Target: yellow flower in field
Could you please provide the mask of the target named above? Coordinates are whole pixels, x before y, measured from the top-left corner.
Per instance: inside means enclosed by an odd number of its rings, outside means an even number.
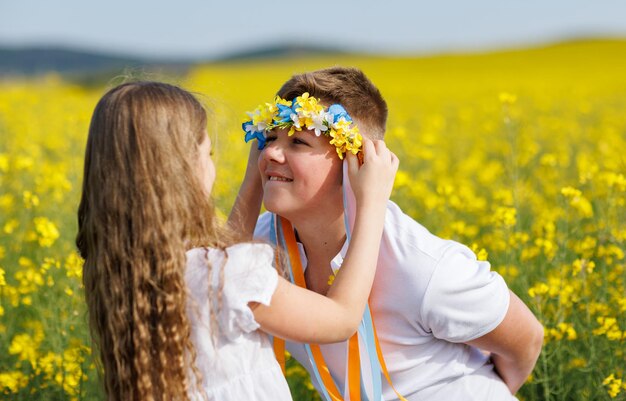
[[[8,172],[9,166],[9,162],[8,155],[4,153],[0,153],[0,172],[4,173]]]
[[[4,194],[0,196],[0,209],[2,209],[6,211],[10,211],[14,203],[14,198],[12,194]]]
[[[562,195],[569,199],[570,205],[576,210],[584,217],[593,217],[593,209],[591,204],[588,199],[583,196],[581,191],[572,187],[565,187],[560,190]]]
[[[68,349],[63,352],[62,363],[63,371],[56,374],[54,379],[58,385],[60,385],[68,395],[75,395],[77,394],[81,384],[81,380],[86,381],[87,377],[85,373],[82,369],[82,365],[85,360],[84,355],[90,353],[88,348],[82,345],[78,344]]]
[[[5,312],[3,307],[0,305],[0,317],[3,316],[4,316]]]
[[[53,258],[49,257],[45,257],[43,262],[41,265],[41,272],[45,272],[49,271],[52,267],[60,268],[60,262],[57,260]]]
[[[64,197],[64,193],[69,192],[73,186],[71,181],[67,177],[64,171],[56,166],[43,165],[41,176],[36,178],[35,182],[36,186],[36,191],[41,194],[49,194],[52,196],[46,198],[52,199],[56,202],[61,202]]]
[[[572,275],[576,276],[577,275],[584,271],[588,274],[590,274],[594,271],[595,267],[595,265],[594,261],[592,261],[585,259],[577,259],[573,262],[572,271]]]
[[[1,266],[0,269],[0,286],[6,286],[5,271]]]
[[[513,279],[519,276],[520,273],[518,268],[516,266],[512,265],[507,265],[509,266],[503,266],[497,269],[496,269],[498,273],[504,277],[506,279]]]
[[[22,334],[18,334],[14,336],[9,346],[8,352],[12,355],[17,355],[19,361],[29,361],[34,367],[37,359],[39,343],[30,335],[26,333]]]
[[[521,259],[524,262],[531,260],[535,258],[540,254],[540,250],[539,248],[535,246],[531,246],[531,247],[522,248]]]
[[[577,340],[577,334],[571,323],[568,323],[562,322],[558,324],[557,325],[557,330],[561,333],[561,337],[565,336],[567,340],[573,341],[572,340]]]
[[[77,252],[72,252],[65,260],[64,266],[66,270],[66,275],[70,278],[74,277],[80,279],[82,278],[83,259],[79,256]]]
[[[619,174],[611,172],[606,172],[600,175],[600,179],[604,181],[608,187],[612,188],[616,187],[619,191],[624,192],[626,191],[626,178],[623,174]]]
[[[28,171],[32,170],[33,166],[35,165],[35,161],[32,157],[20,155],[15,158],[15,169],[18,170],[24,170]]]
[[[546,294],[550,289],[550,288],[547,284],[543,283],[539,283],[529,289],[528,292],[529,296],[534,298],[534,297]]]
[[[621,391],[622,384],[622,380],[620,378],[616,378],[614,374],[611,374],[603,380],[602,384],[607,387],[607,391],[609,395],[611,398],[615,398]]]
[[[15,287],[9,285],[5,285],[2,290],[2,294],[5,298],[9,300],[9,302],[12,307],[16,307],[19,306],[20,300],[20,295],[18,291]]]
[[[598,257],[603,258],[608,265],[612,265],[615,259],[621,260],[624,259],[624,251],[620,247],[613,244],[603,245],[598,246],[597,253]]]
[[[59,237],[59,232],[57,228],[54,223],[45,217],[36,217],[33,221],[35,225],[35,229],[38,235],[38,241],[41,247],[50,247]]]
[[[501,103],[506,104],[508,105],[513,104],[517,101],[517,96],[513,94],[506,92],[501,92],[499,95],[499,99]]]
[[[40,202],[38,196],[30,191],[24,191],[23,194],[23,202],[26,209],[30,209],[38,206]]]
[[[556,155],[551,153],[548,153],[543,155],[540,159],[540,165],[548,167],[556,167],[558,163],[558,160]]]
[[[471,247],[471,250],[476,253],[477,260],[482,261],[486,261],[488,257],[488,253],[485,248],[481,248],[479,249],[478,245],[474,242]]]
[[[606,335],[607,338],[612,341],[618,341],[626,338],[626,333],[621,331],[616,318],[612,317],[598,317],[597,321],[600,325],[600,327],[593,330],[592,333],[599,336],[602,335]]]
[[[619,305],[619,311],[622,312],[626,312],[626,297],[622,297],[617,300],[617,304]]]
[[[398,170],[395,178],[394,185],[397,189],[398,188],[406,186],[410,186],[412,180],[408,172],[402,170]]]
[[[33,268],[34,266],[34,264],[32,260],[27,257],[23,256],[20,256],[18,260],[18,263],[20,267],[27,268]]]
[[[44,377],[48,380],[52,379],[56,371],[62,364],[62,358],[58,355],[52,352],[48,352],[47,354],[40,358],[37,362],[37,367],[36,372],[39,374],[44,374]]]
[[[582,192],[579,190],[569,186],[568,187],[564,187],[561,189],[561,193],[563,196],[571,198],[578,197],[582,196]]]
[[[571,360],[568,365],[568,368],[573,369],[579,369],[584,367],[587,366],[587,362],[585,359],[581,358],[575,358]]]
[[[0,372],[0,391],[6,394],[6,389],[10,393],[17,393],[20,389],[25,388],[28,384],[28,378],[25,374],[20,371],[14,371],[12,372]]]
[[[0,260],[4,259],[6,255],[6,251],[5,247],[1,246],[0,247]]]
[[[513,207],[503,207],[501,206],[496,208],[493,218],[494,219],[494,223],[500,225],[504,227],[511,227],[515,226],[517,221],[516,217],[517,213],[516,209]]]
[[[593,237],[586,235],[582,241],[578,241],[574,243],[573,250],[583,257],[583,258],[590,259],[593,254],[596,250],[597,240]]]
[[[4,233],[7,234],[12,234],[14,231],[19,225],[19,221],[16,219],[10,219],[10,220],[6,222],[3,228]]]
[[[552,260],[554,257],[558,248],[556,243],[550,239],[546,238],[537,238],[534,242],[537,247],[542,250],[544,254],[548,259]]]

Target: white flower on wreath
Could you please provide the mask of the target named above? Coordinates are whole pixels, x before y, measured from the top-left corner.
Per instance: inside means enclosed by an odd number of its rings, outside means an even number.
[[[290,118],[293,122],[293,126],[298,129],[300,129],[301,128],[299,116],[299,115],[294,113],[290,115]]]
[[[324,111],[320,111],[319,113],[314,114],[311,116],[312,124],[307,128],[312,129],[315,131],[315,135],[319,137],[323,131],[328,131],[328,126],[323,122],[327,121],[326,118],[327,117],[325,112]]]

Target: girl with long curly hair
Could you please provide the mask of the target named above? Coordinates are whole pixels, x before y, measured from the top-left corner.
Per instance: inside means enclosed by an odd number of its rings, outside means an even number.
[[[293,285],[276,272],[274,249],[262,243],[234,243],[234,238],[251,238],[252,233],[233,232],[219,225],[210,195],[216,172],[211,157],[211,142],[207,132],[207,112],[193,95],[175,86],[153,82],[126,83],[109,90],[97,104],[91,121],[86,149],[82,195],[78,213],[77,245],[85,261],[83,277],[91,331],[99,356],[108,400],[290,400],[289,391],[266,333],[295,341],[330,344],[345,339],[355,332],[361,320],[374,276],[385,211],[399,161],[382,143],[365,140],[362,166],[354,155],[348,155],[349,178],[357,201],[357,215],[349,249],[341,269],[326,297]],[[315,143],[318,158],[336,151],[326,142]]]

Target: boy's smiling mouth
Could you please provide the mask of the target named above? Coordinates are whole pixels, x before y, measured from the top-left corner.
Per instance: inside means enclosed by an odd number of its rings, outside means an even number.
[[[267,180],[273,182],[291,182],[294,180],[278,172],[272,171],[266,171]]]
[[[282,177],[274,176],[269,176],[268,181],[276,181],[287,182],[291,182],[294,180],[286,178]]]

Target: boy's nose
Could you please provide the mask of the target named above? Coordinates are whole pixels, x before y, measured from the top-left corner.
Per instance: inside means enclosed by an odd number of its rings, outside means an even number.
[[[268,161],[273,161],[279,163],[283,163],[285,159],[282,147],[276,143],[278,141],[274,141],[268,144],[267,144],[263,151],[263,157]]]

